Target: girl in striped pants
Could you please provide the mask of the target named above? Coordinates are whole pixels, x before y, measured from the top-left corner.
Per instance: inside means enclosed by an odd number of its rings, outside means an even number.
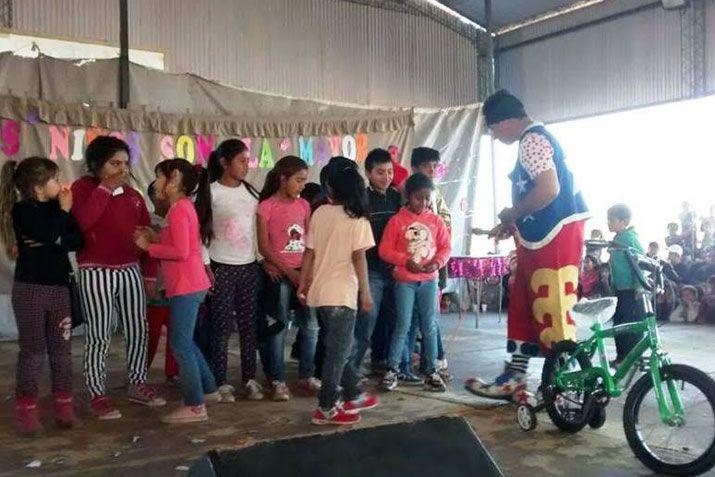
[[[72,210],[84,235],[84,248],[78,255],[80,293],[86,324],[84,368],[86,384],[90,394],[92,410],[100,420],[121,418],[121,414],[106,395],[106,362],[111,340],[112,322],[115,317],[121,321],[125,336],[129,384],[127,392],[129,401],[153,407],[166,405],[166,401],[145,383],[147,371],[147,349],[146,290],[152,297],[156,292],[157,263],[134,245],[133,234],[138,226],[150,226],[150,216],[141,194],[126,183],[129,173],[129,147],[124,141],[108,136],[99,136],[90,143],[86,151],[86,163],[89,174],[72,184],[74,203]]]

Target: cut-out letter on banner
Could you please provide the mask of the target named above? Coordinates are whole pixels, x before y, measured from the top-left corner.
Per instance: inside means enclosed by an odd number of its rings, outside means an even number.
[[[50,139],[51,141],[49,158],[55,162],[58,158],[58,151],[63,159],[67,159],[69,156],[69,148],[70,128],[68,127],[51,125],[49,127]]]
[[[173,142],[173,137],[169,135],[166,135],[161,138],[160,143],[160,151],[162,159],[170,159],[175,157],[174,153]]]
[[[268,138],[264,138],[262,146],[260,159],[259,166],[262,169],[270,169],[274,167],[274,165],[271,146]]]
[[[20,146],[20,127],[19,123],[13,120],[7,120],[2,123],[0,134],[2,145],[2,151],[4,155],[10,157],[15,155],[19,152]]]
[[[209,157],[214,147],[215,139],[215,135],[197,135],[196,138],[198,153],[199,151],[197,164],[202,165],[208,162]]]
[[[317,164],[321,166],[325,166],[328,162],[330,158],[330,146],[327,138],[317,138],[317,152],[316,150],[317,157]]]
[[[181,135],[177,140],[176,145],[176,149],[177,157],[185,159],[189,162],[193,164],[195,160],[195,148],[194,143],[191,137],[187,135]]]
[[[343,137],[342,144],[342,155],[352,160],[356,159],[357,150],[355,138],[351,135],[347,135]]]
[[[84,156],[84,141],[86,134],[86,130],[82,129],[78,129],[73,131],[73,139],[74,137],[73,146],[73,151],[71,157],[71,161],[82,161]]]
[[[331,136],[329,140],[330,140],[330,142],[331,152],[332,156],[336,156],[340,154],[341,152],[342,138],[339,136]]]
[[[298,139],[299,145],[300,157],[310,166],[314,166],[313,149],[313,137],[304,138],[303,136],[299,136]]]
[[[368,151],[368,138],[367,134],[362,133],[357,135],[356,134],[357,152],[356,160],[361,163],[365,161]]]

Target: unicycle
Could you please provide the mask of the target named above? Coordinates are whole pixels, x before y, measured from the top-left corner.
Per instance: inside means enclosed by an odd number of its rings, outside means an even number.
[[[629,262],[644,290],[641,297],[641,304],[645,317],[644,321],[605,328],[600,319],[596,319],[590,328],[594,335],[582,342],[564,341],[555,344],[545,362],[542,377],[543,402],[536,406],[520,405],[516,412],[519,423],[528,421],[526,414],[544,408],[555,425],[563,431],[576,433],[588,425],[594,428],[602,426],[606,419],[606,408],[612,398],[627,394],[623,415],[623,425],[628,444],[638,459],[646,466],[655,472],[668,475],[689,476],[702,474],[715,466],[715,382],[708,375],[694,367],[674,363],[662,348],[654,308],[654,297],[662,282],[662,272],[660,264],[630,249],[625,249],[613,243],[589,241],[589,244],[626,252]],[[642,338],[614,372],[610,369],[603,340],[627,332],[642,334]],[[603,307],[604,300],[597,300],[592,303],[595,308]],[[642,374],[629,389],[638,372]]]

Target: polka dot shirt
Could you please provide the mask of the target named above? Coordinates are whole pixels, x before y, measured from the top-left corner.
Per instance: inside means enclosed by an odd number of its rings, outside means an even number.
[[[524,168],[527,172],[532,180],[542,173],[547,171],[556,169],[555,163],[553,159],[554,151],[550,143],[544,135],[536,133],[527,133],[522,139],[519,145],[519,160]]]

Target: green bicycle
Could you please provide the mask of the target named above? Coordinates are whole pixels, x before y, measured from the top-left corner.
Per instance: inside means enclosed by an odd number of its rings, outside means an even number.
[[[640,307],[646,318],[642,321],[606,328],[600,319],[594,319],[591,338],[581,342],[563,341],[554,345],[544,364],[541,387],[543,401],[535,407],[525,401],[517,407],[517,420],[523,430],[533,430],[536,426],[536,412],[545,408],[552,422],[562,430],[575,433],[587,426],[600,428],[606,421],[605,409],[611,399],[627,394],[623,415],[623,424],[628,443],[637,458],[650,469],[661,474],[689,476],[702,474],[715,466],[715,381],[702,371],[690,366],[672,363],[670,357],[662,348],[654,309],[655,297],[663,282],[661,264],[630,249],[625,249],[611,242],[589,241],[590,245],[626,252],[631,266],[643,288]],[[612,373],[603,340],[622,333],[637,333],[644,336]],[[596,317],[613,304],[613,298],[589,302],[582,313]],[[628,389],[638,372],[645,373]]]

